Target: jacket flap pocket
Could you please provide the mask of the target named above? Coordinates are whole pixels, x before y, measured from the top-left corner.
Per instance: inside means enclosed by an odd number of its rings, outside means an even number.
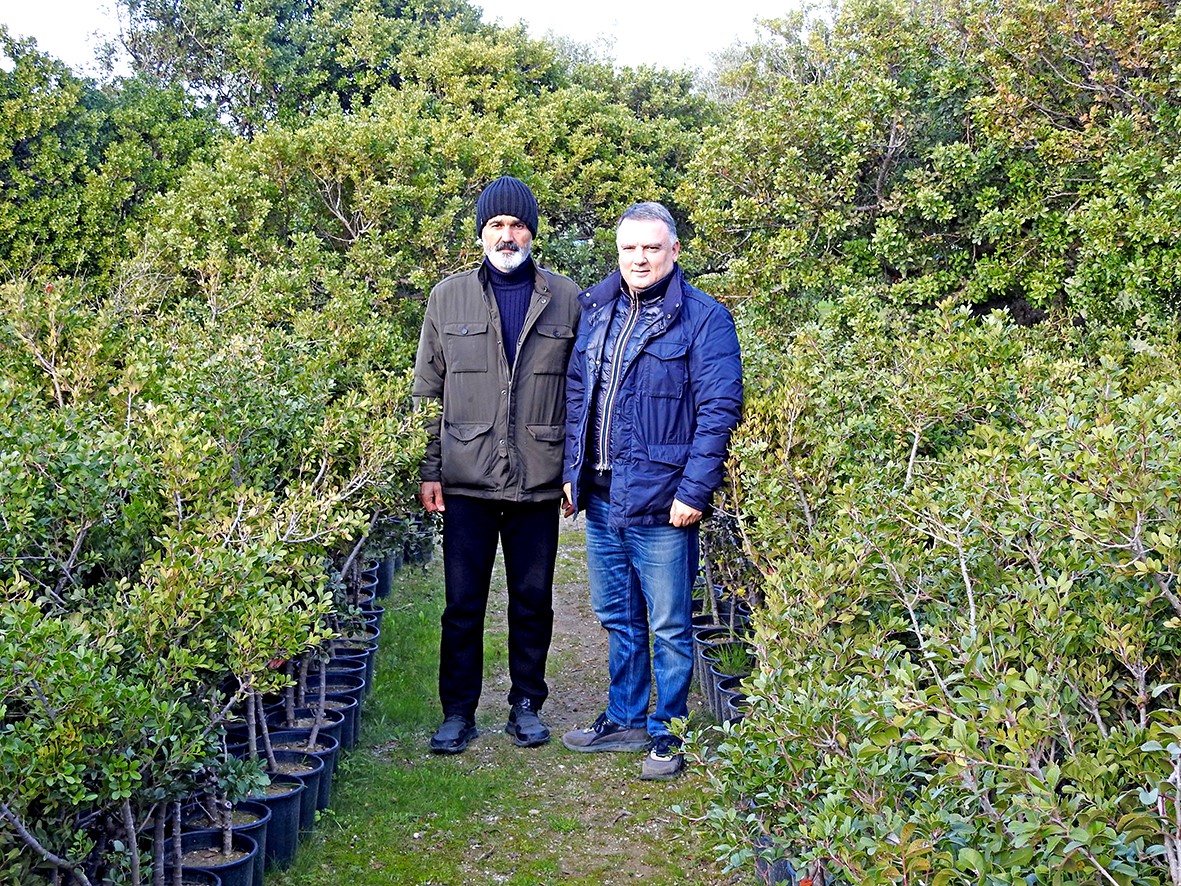
[[[645,353],[661,360],[673,360],[683,358],[687,355],[687,343],[681,340],[671,340],[656,338],[649,341],[644,349]]]
[[[574,337],[574,331],[573,327],[567,325],[543,323],[539,323],[534,327],[534,331],[539,335],[543,337],[555,339],[569,339]]]
[[[564,441],[565,435],[565,426],[560,424],[556,425],[540,424],[534,425],[527,425],[527,429],[534,438],[540,442],[560,442]]]
[[[461,336],[483,334],[487,332],[489,323],[486,321],[471,321],[469,322],[446,323],[443,328],[444,334]]]
[[[492,422],[457,422],[453,423],[446,423],[446,430],[453,437],[461,441],[466,442],[470,441],[491,430],[492,426]]]
[[[648,449],[648,455],[653,462],[679,467],[685,466],[688,461],[690,450],[690,444],[649,444]]]

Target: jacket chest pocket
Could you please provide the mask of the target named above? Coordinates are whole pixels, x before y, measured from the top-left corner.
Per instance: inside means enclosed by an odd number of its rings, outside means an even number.
[[[489,325],[487,321],[448,323],[444,325],[444,350],[448,372],[487,372],[489,368],[488,352],[489,348],[488,330]]]
[[[687,343],[679,341],[653,340],[645,347],[641,376],[642,388],[645,394],[656,397],[679,398],[684,396],[688,378],[687,361]]]
[[[572,326],[540,322],[533,329],[535,349],[532,365],[533,372],[543,374],[565,374],[574,337],[574,331]]]

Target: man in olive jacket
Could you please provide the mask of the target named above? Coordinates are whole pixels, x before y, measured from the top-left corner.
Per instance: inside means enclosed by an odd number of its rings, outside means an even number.
[[[414,396],[441,404],[420,469],[422,503],[428,512],[442,512],[446,606],[442,617],[439,688],[444,721],[430,741],[432,752],[459,753],[476,737],[475,715],[482,683],[484,619],[498,539],[503,551],[508,595],[509,718],[504,729],[520,747],[544,744],[551,734],[538,715],[548,693],[544,675],[553,626],[552,585],[556,558],[565,420],[565,375],[579,317],[578,287],[568,278],[537,267],[530,255],[537,229],[538,207],[531,190],[518,179],[506,175],[489,184],[478,199],[476,227],[486,256],[478,267],[447,277],[434,288],[428,301],[416,359]]]

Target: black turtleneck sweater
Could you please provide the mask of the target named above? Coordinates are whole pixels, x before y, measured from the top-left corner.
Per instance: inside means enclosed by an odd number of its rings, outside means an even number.
[[[514,366],[518,343],[532,297],[534,281],[534,265],[531,259],[525,261],[518,268],[506,274],[500,271],[485,259],[489,281],[496,299],[501,321],[501,328],[505,353],[509,366]]]

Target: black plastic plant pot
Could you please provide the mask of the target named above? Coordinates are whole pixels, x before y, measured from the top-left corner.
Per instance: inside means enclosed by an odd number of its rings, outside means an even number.
[[[726,704],[726,719],[730,722],[738,722],[744,718],[749,707],[749,702],[747,696],[739,694],[735,696],[728,698]]]
[[[380,560],[376,565],[376,570],[377,584],[375,588],[375,593],[378,598],[384,598],[390,595],[392,588],[392,580],[397,568],[393,556],[388,556]]]
[[[372,683],[375,669],[377,647],[375,643],[369,643],[365,641],[345,641],[345,643],[333,649],[331,661],[336,662],[341,661],[364,662],[365,666],[365,676],[367,683]]]
[[[260,851],[257,842],[248,835],[236,833],[232,834],[231,841],[233,852],[231,857],[226,857],[222,852],[223,835],[220,830],[207,829],[186,832],[181,835],[182,855],[179,863],[184,871],[207,871],[216,874],[224,886],[254,886],[255,860]]]
[[[354,642],[369,643],[375,645],[379,642],[381,632],[380,627],[367,626],[365,627],[350,631],[343,635],[342,639],[348,642]]]
[[[368,683],[364,675],[352,674],[338,674],[329,672],[327,679],[327,692],[329,696],[334,695],[338,696],[343,695],[355,697],[359,703],[363,702],[365,696]]]
[[[274,774],[264,794],[253,798],[252,801],[266,806],[270,812],[267,829],[264,856],[264,870],[284,869],[294,860],[300,833],[301,799],[306,790],[304,782],[293,776]]]
[[[294,709],[295,721],[287,721],[285,711],[280,710],[269,714],[266,719],[268,728],[273,733],[280,731],[285,733],[292,732],[310,735],[316,712],[314,708],[310,707],[298,707]],[[329,708],[324,711],[324,716],[318,734],[332,736],[339,745],[345,714]]]
[[[182,868],[181,881],[182,886],[222,886],[222,880],[216,873],[207,870],[189,869]],[[172,886],[174,873],[174,869],[165,867],[164,878],[166,886]]]
[[[339,740],[341,749],[345,751],[353,749],[356,745],[359,737],[359,719],[360,703],[356,697],[326,693],[325,700],[325,706],[342,714],[343,718]]]
[[[318,736],[315,749],[308,750],[306,746],[306,737],[293,732],[276,732],[271,735],[272,746],[278,750],[280,745],[291,745],[283,750],[292,750],[311,754],[322,760],[325,765],[317,788],[316,801],[316,809],[321,810],[329,807],[335,771],[339,758],[339,742],[331,736]]]
[[[746,698],[740,688],[744,677],[738,676],[728,676],[718,681],[718,690],[721,703],[721,719],[731,720],[732,711],[730,704],[736,698]]]
[[[236,834],[240,833],[251,837],[259,846],[265,850],[268,828],[272,810],[263,803],[247,800],[243,800],[233,804],[231,831]],[[184,821],[185,827],[191,829],[204,829],[218,827],[204,809],[197,807]],[[260,884],[264,873],[265,851],[259,851],[255,857],[255,883]]]
[[[360,613],[361,621],[370,627],[379,629],[384,616],[385,608],[382,604],[375,600],[364,606],[360,607]]]
[[[299,828],[300,834],[310,833],[314,827],[321,779],[326,766],[324,760],[312,754],[299,751],[275,751],[274,754],[280,770],[274,775],[289,775],[298,779],[303,783],[305,790],[300,794]]]
[[[340,658],[336,659],[329,659],[326,665],[330,680],[334,674],[350,674],[364,678],[367,676],[367,662],[363,660],[359,660],[346,658]]]
[[[708,693],[708,663],[703,659],[703,655],[708,648],[719,643],[732,641],[736,638],[729,629],[722,627],[709,627],[693,630],[694,668],[698,678],[698,683],[703,693]]]

